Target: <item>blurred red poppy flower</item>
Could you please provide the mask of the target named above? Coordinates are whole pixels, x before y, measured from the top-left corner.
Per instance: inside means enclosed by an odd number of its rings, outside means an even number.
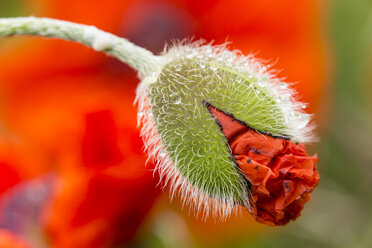
[[[24,240],[13,233],[5,229],[0,229],[0,247],[13,248],[31,248],[31,246],[24,241]]]
[[[109,110],[87,113],[85,123],[85,131],[82,138],[82,166],[61,171],[60,187],[56,192],[56,200],[51,210],[50,215],[46,215],[47,229],[51,235],[55,247],[104,247],[126,243],[131,239],[154,201],[159,192],[155,188],[155,182],[149,168],[144,167],[145,161],[141,152],[142,142],[135,129],[127,128],[119,131],[112,114]],[[119,142],[118,136],[123,142]],[[65,235],[67,231],[70,235]]]
[[[2,140],[1,146],[12,151],[13,156],[4,155],[12,166],[8,167],[15,170],[14,175],[21,174],[19,181],[29,179],[52,170],[57,172],[56,186],[43,214],[44,226],[53,247],[104,247],[130,242],[160,191],[155,188],[157,181],[153,177],[150,164],[145,168],[146,157],[142,150],[143,145],[136,127],[136,110],[133,104],[137,80],[133,71],[110,58],[79,45],[61,41],[32,38],[3,40],[0,49],[1,58],[2,104],[2,120],[7,138]],[[118,1],[103,12],[102,2],[90,1],[89,6],[95,6],[94,14],[99,8],[106,17],[96,19],[96,14],[88,15],[86,20],[74,20],[96,25],[117,33],[120,17],[116,16],[117,21],[109,20],[114,16],[113,12],[121,13],[129,2]],[[76,11],[76,1],[60,1],[64,13],[54,14],[59,1],[43,1],[43,15],[68,19],[81,18]],[[12,187],[15,183],[13,179],[6,187]],[[12,165],[19,159],[16,168]]]
[[[0,194],[1,194],[16,184],[20,181],[20,177],[18,173],[15,168],[7,163],[3,162],[0,162],[1,179],[0,184]]]
[[[58,247],[97,247],[125,242],[130,239],[146,214],[158,193],[154,191],[153,174],[143,167],[146,159],[141,150],[142,145],[136,130],[136,112],[132,104],[137,80],[134,72],[112,59],[79,45],[62,41],[33,38],[17,38],[2,41],[0,46],[1,118],[7,134],[0,146],[11,152],[11,156],[0,151],[0,157],[7,157],[6,163],[15,169],[14,179],[7,187],[11,187],[17,180],[17,173],[22,181],[51,170],[58,171],[58,183],[45,220],[45,225],[53,243]],[[182,0],[130,1],[114,0],[109,3],[96,0],[25,0],[27,14],[57,18],[90,24],[125,37],[154,51],[159,51],[166,40],[194,36],[221,43],[227,39],[233,42],[232,46],[246,53],[259,51],[259,57],[280,59],[275,68],[286,70],[280,76],[288,76],[289,81],[298,81],[297,87],[304,100],[311,103],[311,110],[315,110],[322,91],[324,75],[324,53],[322,39],[318,27],[318,10],[317,1],[309,0],[294,3],[289,0],[275,2],[269,1],[188,1]],[[204,238],[209,230],[211,238],[216,239],[215,225],[200,223]],[[245,232],[246,228],[229,228],[219,225],[227,241],[228,229],[235,235]],[[245,227],[253,224],[244,219],[229,223]]]

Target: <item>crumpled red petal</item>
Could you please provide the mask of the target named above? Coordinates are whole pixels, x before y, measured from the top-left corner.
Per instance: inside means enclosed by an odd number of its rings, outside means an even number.
[[[308,156],[303,145],[294,143],[286,139],[274,137],[260,133],[246,126],[224,113],[210,106],[209,110],[217,120],[221,126],[223,132],[227,138],[233,155],[242,173],[250,183],[251,201],[252,207],[251,211],[254,218],[259,222],[271,225],[284,225],[300,216],[303,206],[310,198],[310,194],[319,182],[319,175],[316,166],[318,160],[316,156]]]

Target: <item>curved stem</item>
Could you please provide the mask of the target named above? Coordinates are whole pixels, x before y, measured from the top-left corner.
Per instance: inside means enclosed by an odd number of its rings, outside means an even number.
[[[137,46],[125,39],[103,31],[91,26],[79,24],[47,18],[22,17],[20,18],[0,18],[0,37],[20,35],[28,35],[48,37],[58,38],[77,42],[93,48],[97,51],[101,51],[119,59],[133,68],[138,71],[140,76],[146,76],[157,70],[160,63],[160,57],[154,55],[149,51],[143,48]]]

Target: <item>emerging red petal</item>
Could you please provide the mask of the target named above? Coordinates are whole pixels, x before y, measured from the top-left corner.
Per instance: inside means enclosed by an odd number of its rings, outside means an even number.
[[[227,138],[235,159],[242,173],[250,183],[252,209],[251,209],[253,217],[259,222],[271,225],[284,225],[300,216],[303,206],[310,198],[310,194],[319,181],[319,175],[316,167],[317,157],[315,156],[310,157],[306,154],[304,145],[296,144],[286,139],[274,137],[260,133],[242,124],[231,117],[212,107],[208,107],[210,111],[220,124],[223,132]]]

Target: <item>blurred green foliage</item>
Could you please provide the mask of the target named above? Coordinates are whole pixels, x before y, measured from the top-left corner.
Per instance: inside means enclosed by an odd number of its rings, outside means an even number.
[[[0,0],[0,16],[3,17],[9,17],[18,16],[22,14],[21,3],[20,5],[20,0]]]

